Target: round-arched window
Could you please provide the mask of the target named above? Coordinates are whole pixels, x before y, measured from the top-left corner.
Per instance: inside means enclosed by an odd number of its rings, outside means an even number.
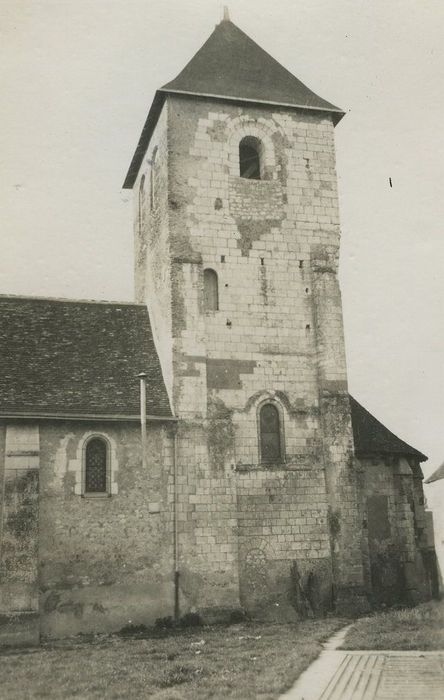
[[[107,463],[108,453],[106,441],[99,437],[94,437],[87,442],[85,452],[85,482],[84,489],[85,493],[106,493],[108,489],[107,478]]]
[[[239,161],[240,175],[242,178],[261,180],[261,160],[262,144],[256,137],[246,136],[240,141],[239,148]]]

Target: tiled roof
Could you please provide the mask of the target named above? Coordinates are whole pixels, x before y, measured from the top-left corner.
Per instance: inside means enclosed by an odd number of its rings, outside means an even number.
[[[390,431],[351,396],[350,395],[351,416],[356,456],[371,454],[385,454],[411,456],[421,461],[427,460],[426,456],[399,438]]]
[[[0,416],[17,414],[79,416],[137,416],[139,412],[139,386],[138,373],[144,371],[147,375],[147,413],[156,416],[172,416],[152,335],[147,309],[142,305],[119,303],[74,301],[16,297],[0,297]]]
[[[221,99],[291,107],[331,113],[335,124],[341,119],[344,113],[341,109],[320,97],[313,92],[229,20],[225,20],[218,24],[208,39],[177,77],[157,91],[124,184],[123,188],[132,188],[167,93],[211,97]]]
[[[444,462],[439,468],[432,473],[433,474],[424,481],[428,484],[440,480],[444,479]]]
[[[171,411],[152,334],[147,310],[144,305],[108,302],[91,302],[6,296],[0,298],[0,416],[110,417],[133,418],[139,416],[139,382],[137,375],[142,371],[147,374],[147,414],[159,417],[171,417]],[[394,435],[355,400],[350,395],[351,415],[356,454],[396,454],[416,457],[423,462],[427,457]],[[436,476],[440,470],[427,480],[432,481],[443,476]]]

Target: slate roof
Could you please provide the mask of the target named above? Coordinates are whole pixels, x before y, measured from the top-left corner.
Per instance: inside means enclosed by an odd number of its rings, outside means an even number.
[[[123,187],[132,188],[167,94],[180,94],[211,97],[221,99],[298,108],[331,113],[336,124],[344,114],[341,109],[317,95],[306,86],[229,20],[223,20],[214,30],[208,39],[177,77],[157,91],[127,175]]]
[[[371,414],[350,395],[351,416],[356,455],[379,454],[411,456],[417,458],[420,462],[428,460],[426,456],[399,438],[390,431]]]
[[[170,417],[171,411],[152,335],[147,309],[142,305],[120,303],[75,301],[16,297],[0,297],[0,416],[10,415],[101,416],[139,416],[139,381],[137,376],[140,371],[147,372],[147,415]]]
[[[444,462],[438,469],[433,472],[431,476],[426,479],[425,482],[427,484],[432,483],[439,480],[444,479]]]

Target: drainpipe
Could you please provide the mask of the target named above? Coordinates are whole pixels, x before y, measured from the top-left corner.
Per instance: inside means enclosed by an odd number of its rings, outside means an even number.
[[[142,468],[145,473],[146,467],[146,380],[147,376],[145,372],[140,372],[138,376],[140,383],[140,412],[141,434],[142,458]]]
[[[172,456],[173,462],[173,533],[174,565],[174,619],[177,623],[180,617],[179,598],[179,546],[178,523],[178,500],[177,467],[177,424],[174,428],[173,437],[173,452]]]

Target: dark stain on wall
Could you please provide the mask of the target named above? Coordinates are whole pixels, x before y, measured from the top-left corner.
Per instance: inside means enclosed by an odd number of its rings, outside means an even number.
[[[332,610],[333,605],[332,594],[331,565],[330,559],[324,558],[317,560],[293,560],[290,570],[290,593],[291,597],[290,601],[298,613],[299,617],[305,618],[322,617]]]
[[[259,240],[265,235],[270,233],[272,228],[280,227],[280,221],[272,219],[266,220],[245,220],[237,219],[237,227],[241,238],[237,240],[237,245],[241,252],[242,256],[248,257],[254,241]]]
[[[241,374],[252,374],[256,365],[256,361],[250,360],[218,359],[207,358],[207,389],[239,389],[242,385]]]
[[[275,148],[276,162],[278,166],[279,174],[279,179],[284,183],[286,183],[288,175],[288,159],[284,149],[292,148],[289,139],[285,135],[278,131],[275,131],[272,136],[273,143]]]
[[[182,353],[179,358],[181,365],[177,372],[178,375],[186,377],[194,376],[199,377],[201,376],[201,372],[199,366],[206,362],[206,358],[203,356],[189,356]]]
[[[210,137],[212,141],[222,142],[226,142],[227,138],[226,129],[226,122],[221,120],[215,120],[212,126],[207,127],[207,133]]]
[[[37,469],[9,472],[5,480],[4,497],[4,521],[2,551],[2,582],[14,580],[32,582],[34,578],[37,553],[38,523],[38,499],[39,477]]]
[[[210,466],[215,473],[219,473],[224,470],[225,464],[233,455],[235,436],[235,431],[232,418],[233,416],[233,411],[227,407],[220,398],[213,397],[208,399],[208,427],[207,440],[210,463]]]
[[[266,269],[265,265],[261,265],[259,269],[260,279],[260,287],[264,305],[268,305],[268,287],[267,280]]]

